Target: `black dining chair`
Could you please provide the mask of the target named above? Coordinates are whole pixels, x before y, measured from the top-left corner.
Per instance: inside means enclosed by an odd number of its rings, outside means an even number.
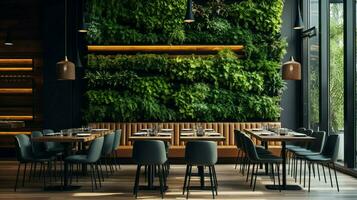
[[[133,150],[132,157],[137,165],[137,169],[135,178],[135,182],[133,192],[136,198],[137,198],[139,187],[139,180],[141,168],[143,166],[150,166],[148,172],[154,174],[155,169],[158,169],[157,172],[159,176],[160,188],[161,197],[164,198],[164,191],[166,187],[166,181],[164,169],[163,169],[166,162],[167,162],[167,158],[166,154],[165,145],[163,141],[153,140],[147,140],[143,141],[135,141],[133,146]],[[150,175],[150,177],[154,178],[154,175]]]
[[[331,187],[333,187],[333,183],[331,173],[331,167],[334,171],[335,178],[336,182],[337,190],[339,193],[339,188],[338,179],[335,166],[335,162],[337,161],[338,152],[339,148],[339,136],[337,135],[328,135],[327,140],[323,150],[321,154],[315,155],[310,155],[304,156],[304,158],[307,162],[308,166],[309,176],[308,190],[310,193],[311,175],[311,168],[312,164],[316,163],[326,165],[329,171],[329,174],[331,183]]]
[[[115,135],[113,143],[112,153],[114,161],[113,163],[115,164],[115,168],[117,171],[117,165],[120,170],[120,165],[118,159],[119,159],[117,150],[119,149],[121,139],[122,131],[123,130],[119,129],[115,131]]]
[[[86,164],[90,166],[90,171],[91,181],[92,191],[94,191],[94,184],[96,189],[98,188],[97,183],[97,178],[95,177],[98,177],[99,185],[101,188],[101,183],[100,174],[98,166],[98,162],[101,156],[103,146],[104,142],[104,137],[98,137],[91,143],[87,154],[80,154],[67,156],[67,157],[63,160],[70,165],[77,164]],[[71,177],[73,173],[73,170],[71,170]]]
[[[51,165],[51,163],[54,159],[54,157],[49,155],[44,155],[36,156],[33,152],[33,146],[30,139],[27,135],[21,134],[15,136],[16,150],[17,159],[19,163],[15,182],[14,191],[18,190],[17,189],[18,182],[21,165],[24,164],[22,184],[24,187],[26,174],[27,164],[40,163],[44,166],[43,173],[43,183],[44,189],[46,186],[46,177],[50,175]],[[47,171],[45,168],[47,165]]]
[[[244,135],[242,137],[245,153],[246,153],[250,163],[252,166],[251,181],[250,185],[251,187],[253,182],[253,190],[255,192],[256,182],[258,174],[259,165],[264,164],[270,164],[271,166],[272,171],[272,175],[274,182],[274,186],[275,184],[274,163],[276,166],[278,178],[279,189],[280,187],[280,173],[279,166],[282,162],[282,158],[272,155],[259,155],[253,142],[248,136]],[[253,181],[253,177],[254,177],[254,181]]]
[[[186,143],[185,154],[186,170],[183,188],[183,195],[187,189],[186,199],[188,198],[190,190],[190,184],[192,173],[192,167],[197,166],[208,167],[210,180],[211,184],[212,197],[215,198],[215,195],[218,195],[218,184],[216,172],[215,167],[215,163],[216,165],[218,159],[217,146],[217,142],[207,141],[190,141]]]

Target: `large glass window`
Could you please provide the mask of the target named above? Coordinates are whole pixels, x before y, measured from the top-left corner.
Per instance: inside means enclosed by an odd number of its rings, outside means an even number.
[[[319,121],[320,121],[319,117],[320,111],[319,112],[320,104],[320,73],[319,50],[319,34],[309,39],[308,44],[309,53],[308,64],[308,97],[309,101],[308,105],[309,127],[315,130],[317,130],[319,126]],[[309,0],[308,9],[309,14],[309,18],[308,22],[310,27],[316,26],[318,29],[319,25],[319,0]]]
[[[338,161],[343,161],[344,156],[343,149],[344,151],[343,144],[344,137],[342,135],[344,131],[344,13],[343,2],[339,3],[335,1],[336,2],[330,3],[329,38],[329,104],[329,132],[333,134],[340,134],[341,146],[339,152]]]

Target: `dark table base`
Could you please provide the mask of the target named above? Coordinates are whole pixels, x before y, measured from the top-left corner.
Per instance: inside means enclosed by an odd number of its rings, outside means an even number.
[[[55,186],[48,186],[43,189],[46,191],[70,191],[77,190],[81,188],[81,186],[71,186],[73,185],[65,186],[57,185]]]
[[[139,186],[139,190],[156,190],[160,191],[160,186],[151,186],[153,187],[145,186]],[[164,186],[164,191],[167,191],[168,190],[168,186]]]
[[[212,190],[211,186],[191,186],[190,185],[189,190],[210,190],[211,191]]]
[[[276,185],[266,185],[266,188],[269,190],[284,190],[293,191],[302,190],[301,186],[297,185],[286,185],[285,187],[281,185],[282,186]]]

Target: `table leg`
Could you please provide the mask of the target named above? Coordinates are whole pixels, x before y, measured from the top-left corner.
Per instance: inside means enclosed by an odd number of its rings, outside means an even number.
[[[46,187],[45,190],[50,191],[68,191],[75,190],[80,188],[80,186],[73,186],[69,185],[68,180],[68,174],[69,168],[68,163],[64,162],[63,181],[63,187],[62,185],[52,186]],[[63,158],[65,158],[69,155],[71,151],[72,145],[71,143],[63,143],[63,145],[65,149],[63,156]]]
[[[198,174],[200,177],[200,187],[203,189],[205,187],[205,183],[204,176],[205,176],[204,171],[204,166],[197,166],[198,170]]]
[[[301,190],[302,188],[298,185],[287,185],[286,166],[286,142],[284,141],[282,141],[282,148],[281,152],[282,158],[282,183],[281,187],[274,185],[267,185],[266,187],[267,189],[276,190],[280,190],[278,189],[285,190]]]
[[[265,171],[266,175],[268,175],[269,169],[269,165],[267,164],[265,164]],[[268,150],[269,146],[267,145],[269,145],[267,140],[266,142],[265,140],[264,145],[265,149]]]

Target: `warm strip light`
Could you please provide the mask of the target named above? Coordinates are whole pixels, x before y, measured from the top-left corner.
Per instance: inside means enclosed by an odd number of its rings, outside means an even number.
[[[7,115],[9,116],[4,115],[0,115],[0,120],[32,120],[33,118],[33,116],[31,115],[20,115],[16,116],[14,115]]]
[[[0,65],[32,65],[33,61],[33,59],[0,59]]]
[[[9,132],[11,131],[7,132],[0,132],[0,135],[10,135],[25,134],[31,134],[31,132],[25,131],[21,132],[23,131],[13,132]]]
[[[179,51],[185,52],[183,51],[192,52],[204,52],[219,51],[225,49],[230,49],[233,51],[241,51],[245,48],[244,47],[243,45],[88,45],[88,51],[93,52],[148,52],[181,52]]]
[[[32,94],[32,88],[0,88],[0,94]]]
[[[6,68],[0,68],[0,71],[8,72],[21,71],[31,71],[34,69],[31,67],[20,67],[22,68],[18,67],[20,68],[8,67],[4,67]]]

